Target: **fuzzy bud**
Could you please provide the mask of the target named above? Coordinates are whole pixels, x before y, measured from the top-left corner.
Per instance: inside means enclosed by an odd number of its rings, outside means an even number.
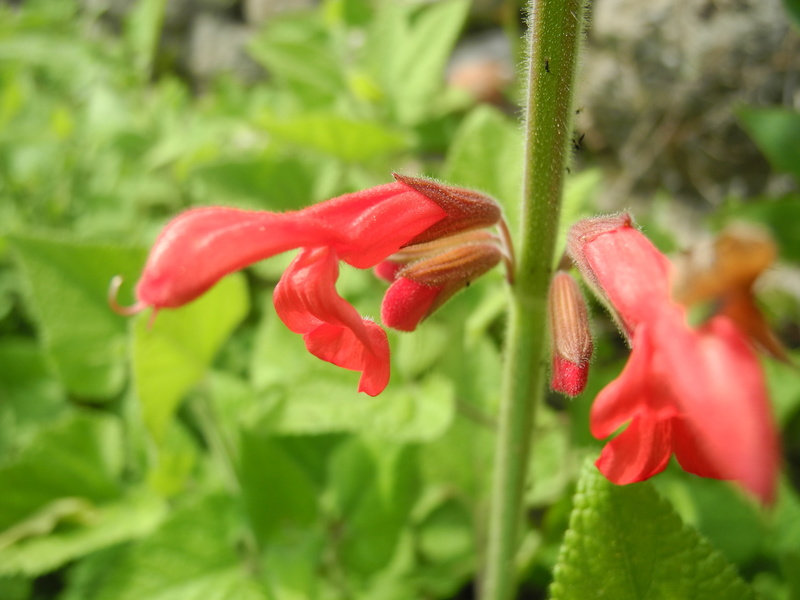
[[[553,278],[550,286],[548,299],[549,321],[553,353],[553,370],[551,384],[552,389],[570,396],[575,396],[581,393],[585,387],[588,378],[589,364],[593,350],[591,331],[586,303],[578,284],[572,276],[563,271],[558,271]]]

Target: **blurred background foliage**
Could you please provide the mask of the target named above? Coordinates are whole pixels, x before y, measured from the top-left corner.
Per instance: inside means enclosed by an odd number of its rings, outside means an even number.
[[[0,4],[0,599],[402,599],[471,597],[482,547],[499,373],[505,295],[502,273],[491,273],[452,300],[413,334],[392,334],[393,383],[378,399],[355,394],[357,376],[315,360],[273,314],[270,294],[289,257],[279,257],[227,279],[185,309],[126,319],[108,310],[106,292],[111,276],[123,274],[122,302],[129,301],[149,245],[169,218],[189,206],[216,204],[284,211],[389,180],[391,171],[425,174],[488,192],[502,203],[514,227],[522,161],[514,67],[522,21],[515,3],[331,0],[260,20],[242,45],[250,71],[194,78],[169,42],[170,4],[163,0],[132,0],[119,14],[101,2],[30,0]],[[660,248],[672,252],[736,219],[767,225],[781,246],[781,262],[764,279],[761,297],[771,321],[797,360],[800,341],[800,195],[800,120],[798,94],[786,75],[799,72],[797,61],[779,68],[783,97],[733,103],[725,114],[757,155],[759,185],[703,187],[665,172],[657,159],[626,171],[625,155],[601,126],[605,121],[590,74],[582,82],[563,226],[597,211],[629,207]],[[765,514],[724,483],[700,480],[670,469],[655,486],[765,598],[800,598],[800,375],[795,367],[765,362],[785,448],[787,474],[777,508]],[[594,305],[597,354],[588,391],[571,404],[553,395],[540,416],[533,457],[534,484],[527,496],[529,526],[519,560],[523,598],[545,598],[567,523],[581,462],[600,448],[586,427],[590,399],[620,371],[627,353],[612,322]],[[344,269],[339,290],[365,314],[377,314],[383,287],[364,273]],[[455,62],[466,39],[495,29],[508,45],[502,60]],[[660,157],[693,139],[685,120],[656,146]],[[790,52],[799,46],[786,14],[797,15],[797,3],[789,0],[776,27]],[[243,14],[233,1],[217,9],[235,19]],[[634,122],[665,122],[646,112],[632,114]]]

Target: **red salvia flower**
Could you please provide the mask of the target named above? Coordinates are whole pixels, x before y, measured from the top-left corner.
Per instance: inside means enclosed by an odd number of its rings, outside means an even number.
[[[607,443],[596,464],[603,474],[614,483],[625,484],[644,480],[662,471],[673,454],[684,469],[700,476],[735,480],[767,504],[774,499],[779,459],[777,435],[772,421],[763,374],[748,337],[726,313],[715,316],[696,330],[688,325],[685,308],[672,300],[672,264],[632,224],[628,215],[583,220],[570,230],[568,253],[598,295],[608,303],[631,345],[631,356],[621,375],[598,394],[591,411],[591,431],[596,438],[607,438],[627,422],[627,428]]]
[[[376,396],[387,386],[389,378],[389,349],[386,334],[380,326],[361,315],[335,291],[340,260],[360,269],[373,268],[386,279],[390,262],[414,253],[417,259],[393,270],[391,280],[397,279],[387,294],[382,312],[386,325],[410,331],[453,293],[496,264],[506,252],[500,247],[507,242],[480,230],[501,221],[500,207],[487,196],[427,180],[396,175],[396,182],[345,195],[298,211],[279,213],[215,207],[187,210],[167,225],[154,244],[136,288],[136,305],[124,309],[114,301],[120,281],[116,277],[111,290],[111,306],[127,315],[151,306],[155,310],[179,307],[199,297],[224,276],[261,260],[295,248],[301,249],[273,292],[276,312],[289,329],[302,335],[309,353],[344,368],[362,372],[358,390]],[[402,288],[408,280],[414,286]]]

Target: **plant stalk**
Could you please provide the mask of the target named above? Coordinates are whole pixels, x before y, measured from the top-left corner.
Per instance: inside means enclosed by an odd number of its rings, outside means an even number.
[[[546,387],[545,350],[547,326],[547,294],[554,260],[563,187],[571,145],[574,85],[584,22],[584,0],[531,0],[529,6],[528,63],[523,194],[517,264],[511,295],[502,389],[492,480],[487,547],[480,597],[484,600],[510,600],[517,587],[516,556],[521,537],[523,502],[525,493],[536,408]]]

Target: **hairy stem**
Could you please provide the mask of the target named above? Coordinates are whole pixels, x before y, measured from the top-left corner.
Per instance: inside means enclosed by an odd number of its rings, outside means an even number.
[[[525,131],[526,136],[522,217],[514,287],[512,287],[508,334],[505,351],[504,379],[498,425],[488,531],[488,542],[481,591],[482,600],[509,600],[516,589],[515,559],[520,539],[523,503],[536,407],[545,388],[546,299],[555,251],[561,201],[569,151],[572,126],[574,84],[583,23],[583,0],[530,0],[528,44],[529,50]]]

